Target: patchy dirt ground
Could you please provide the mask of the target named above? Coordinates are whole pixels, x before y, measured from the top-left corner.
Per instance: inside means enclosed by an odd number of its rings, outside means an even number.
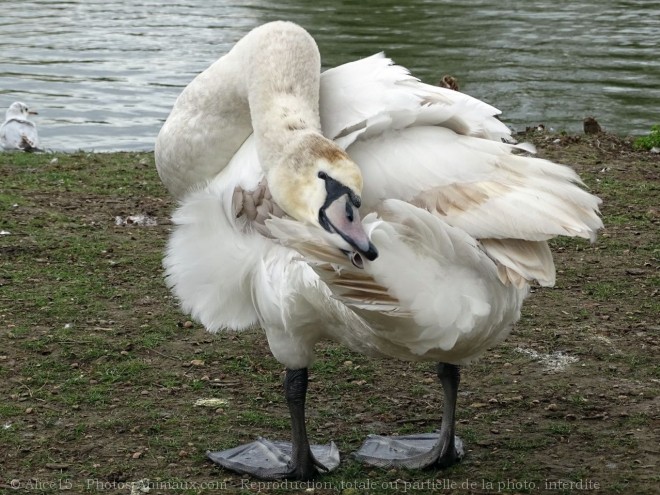
[[[596,245],[567,239],[554,242],[558,275],[555,289],[535,289],[525,307],[523,318],[509,339],[463,371],[458,412],[458,432],[468,447],[466,458],[445,472],[365,469],[349,457],[368,433],[402,433],[434,430],[439,424],[443,399],[431,366],[369,359],[330,343],[320,346],[308,396],[309,434],[315,442],[336,441],[343,456],[339,469],[310,484],[278,483],[265,484],[216,468],[204,458],[205,450],[227,448],[261,435],[279,439],[288,437],[288,415],[281,392],[282,371],[269,352],[261,331],[212,336],[182,315],[163,284],[160,260],[170,226],[168,218],[174,206],[158,182],[151,154],[1,155],[0,295],[0,492],[73,493],[206,493],[476,493],[659,493],[660,417],[658,240],[660,156],[633,151],[629,142],[609,135],[567,136],[537,132],[524,136],[539,145],[539,155],[574,166],[603,202],[605,229]],[[127,216],[145,215],[157,225],[126,222]],[[198,405],[200,399],[215,399],[211,406]]]

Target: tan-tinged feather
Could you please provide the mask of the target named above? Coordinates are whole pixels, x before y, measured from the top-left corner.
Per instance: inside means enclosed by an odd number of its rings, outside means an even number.
[[[555,281],[555,267],[547,241],[528,241],[512,239],[481,239],[481,245],[484,250],[498,265],[498,274],[503,283],[511,282],[515,287],[521,287],[526,283],[536,281],[543,286],[552,286]]]
[[[423,191],[410,201],[411,203],[421,207],[428,211],[435,212],[443,216],[459,214],[478,207],[482,205],[492,197],[497,195],[501,195],[511,190],[509,186],[491,181],[485,181],[474,183],[455,183],[427,189]]]

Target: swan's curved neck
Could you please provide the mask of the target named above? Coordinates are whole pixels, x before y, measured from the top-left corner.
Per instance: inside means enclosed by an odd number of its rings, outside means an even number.
[[[267,169],[280,162],[283,154],[298,142],[302,136],[322,132],[319,113],[320,56],[316,43],[308,33],[298,26],[290,23],[279,22],[265,25],[253,31],[242,40],[246,44],[248,58],[247,69],[244,74],[247,90],[247,99],[256,140],[259,157],[263,167]],[[237,51],[242,52],[243,46],[236,45]]]
[[[319,112],[320,56],[315,41],[304,29],[290,22],[273,22],[256,28],[239,41],[232,50],[195,78],[180,95],[156,142],[156,162],[166,164],[159,172],[164,183],[175,196],[181,196],[188,189],[213,178],[226,166],[248,136],[254,131],[260,161],[266,172],[300,144],[303,138],[312,134],[320,134],[321,126]]]

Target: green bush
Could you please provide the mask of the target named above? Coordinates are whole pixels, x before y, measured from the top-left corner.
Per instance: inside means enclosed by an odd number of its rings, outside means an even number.
[[[633,145],[635,149],[640,150],[650,150],[655,147],[660,147],[660,125],[653,125],[650,132],[648,136],[643,136],[639,137],[634,141]]]

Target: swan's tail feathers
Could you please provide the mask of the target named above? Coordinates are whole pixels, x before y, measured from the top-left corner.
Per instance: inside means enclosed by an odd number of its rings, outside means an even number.
[[[536,146],[532,143],[527,142],[524,142],[520,143],[508,143],[513,145],[514,150],[516,150],[532,154],[536,154],[537,150]]]

